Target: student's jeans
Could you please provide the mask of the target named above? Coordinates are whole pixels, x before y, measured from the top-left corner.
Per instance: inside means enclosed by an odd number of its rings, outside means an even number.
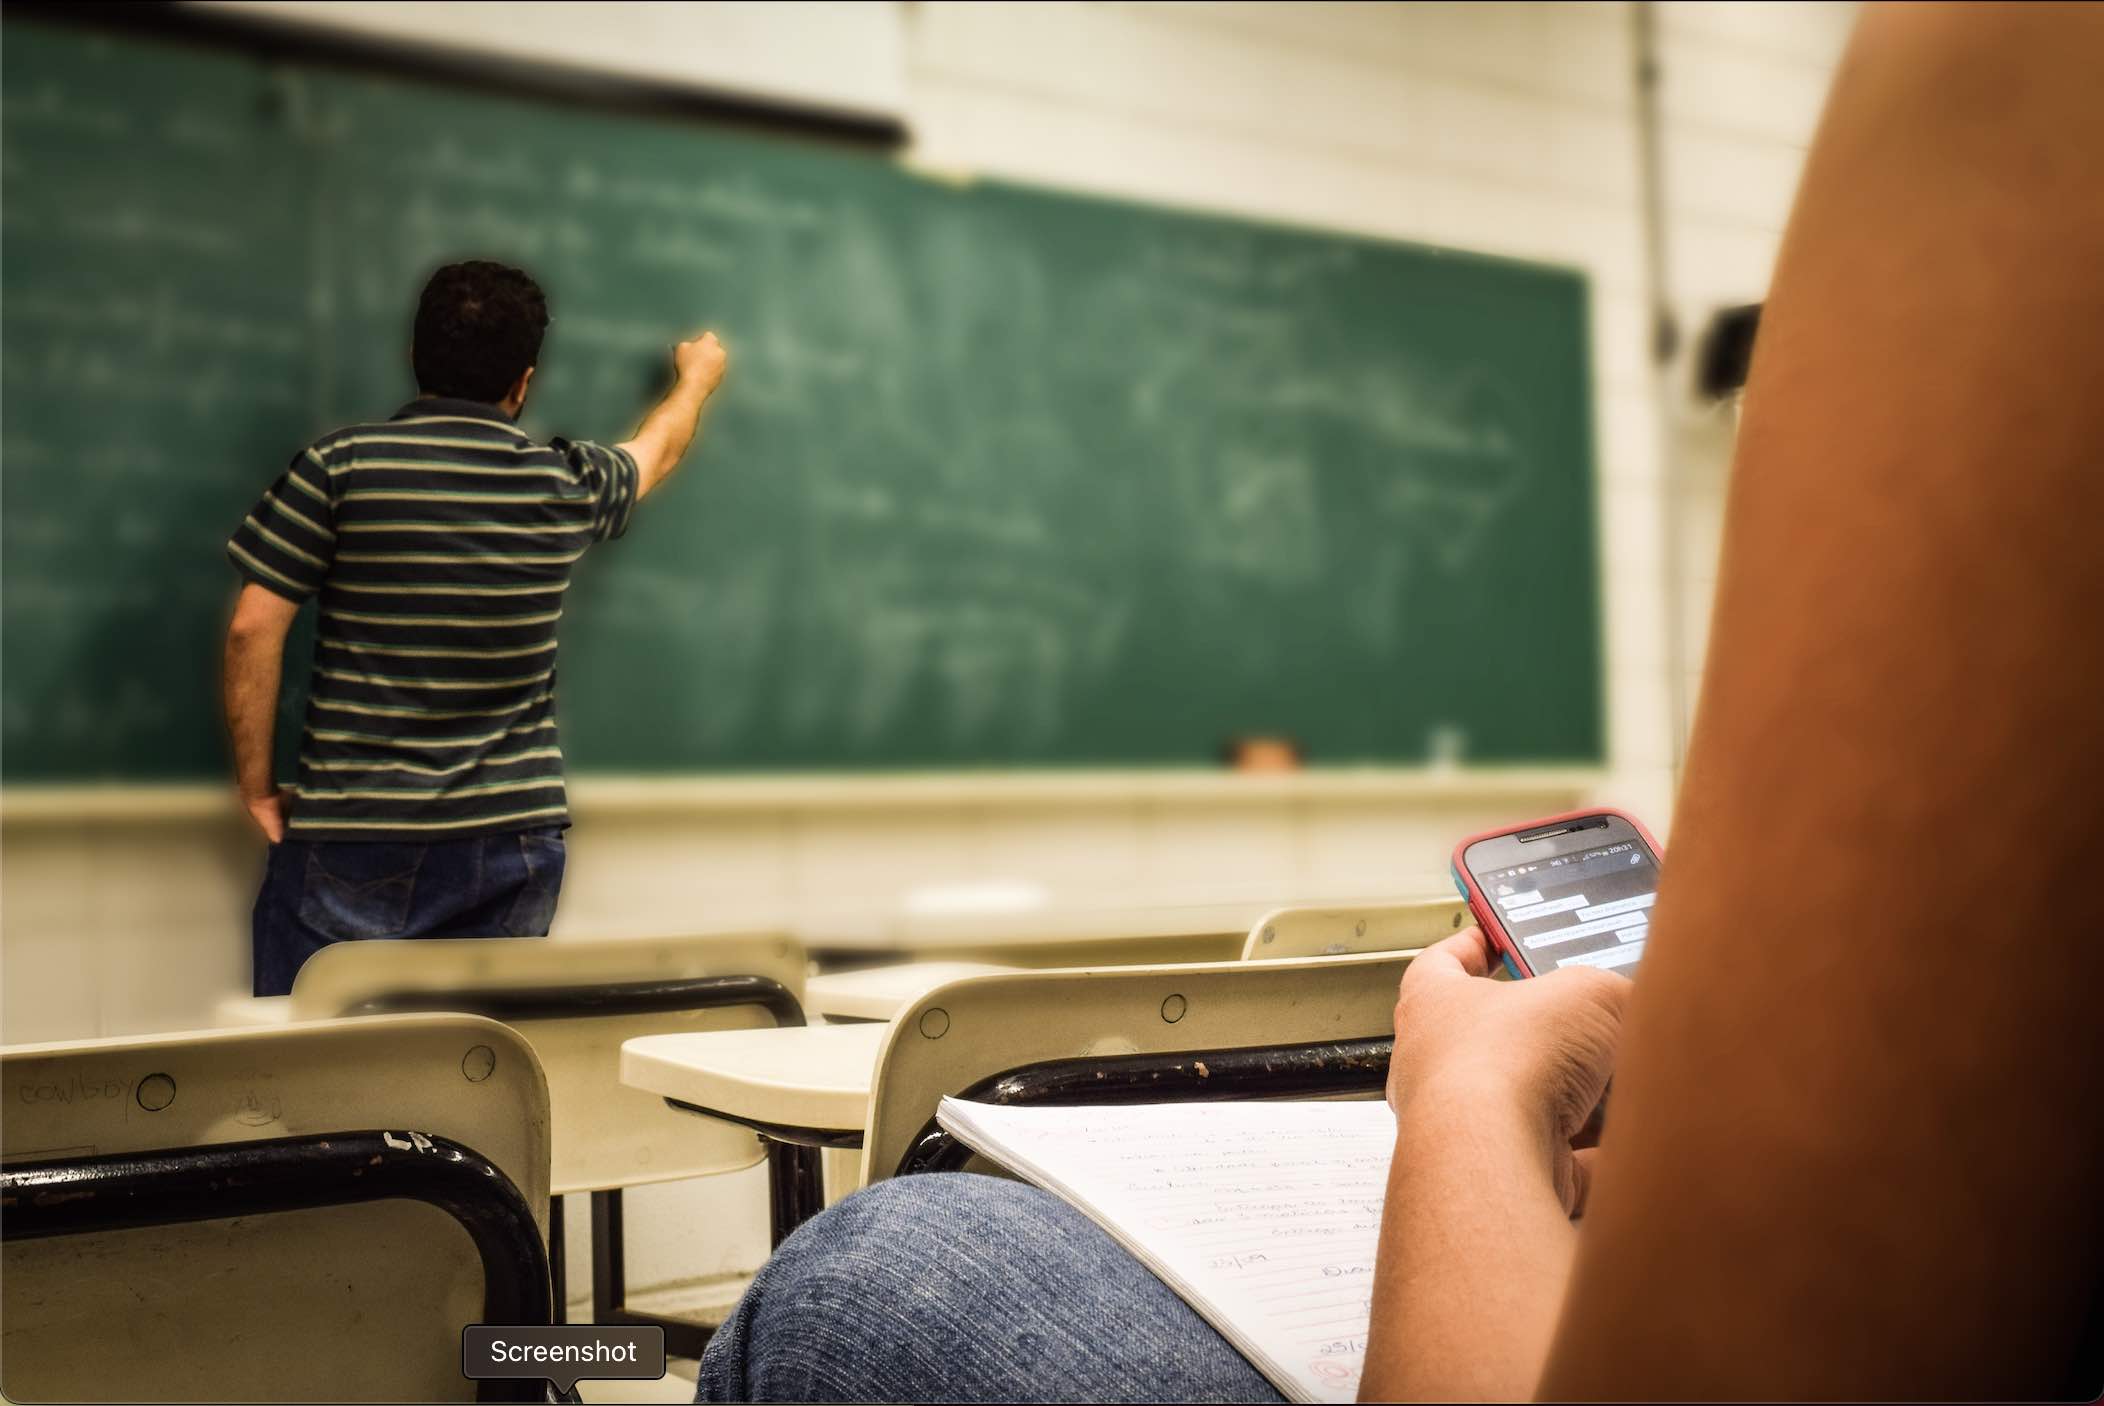
[[[288,995],[301,964],[321,948],[340,941],[429,937],[545,937],[553,917],[565,865],[565,844],[559,829],[542,829],[428,843],[284,841],[270,847],[266,870],[252,915],[253,991],[256,996]]]
[[[1280,1393],[1189,1306],[1088,1218],[1047,1192],[1016,1182],[961,1173],[932,1173],[893,1179],[856,1193],[799,1228],[764,1266],[705,1351],[698,1374],[697,1401],[919,1401],[1274,1402]]]

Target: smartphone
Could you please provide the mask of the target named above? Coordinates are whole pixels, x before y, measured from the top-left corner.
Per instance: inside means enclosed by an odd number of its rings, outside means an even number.
[[[1451,862],[1454,881],[1513,976],[1525,979],[1568,965],[1596,966],[1632,975],[1642,956],[1659,875],[1659,848],[1645,827],[1633,817],[1610,808],[1569,813],[1470,837],[1457,845]]]

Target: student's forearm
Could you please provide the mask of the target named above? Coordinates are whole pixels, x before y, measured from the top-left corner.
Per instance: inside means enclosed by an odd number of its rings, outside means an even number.
[[[239,792],[246,801],[271,795],[275,785],[272,754],[278,696],[281,682],[284,637],[263,632],[232,631],[227,638],[224,663],[224,707]]]
[[[1578,1236],[1554,1190],[1546,1128],[1493,1091],[1450,1090],[1425,1090],[1406,1100],[1398,1115],[1398,1154],[1392,1164],[1380,1237],[1361,1400],[1523,1400],[1532,1396],[1551,1340]],[[1440,1149],[1437,1156],[1405,1156],[1412,1147]]]

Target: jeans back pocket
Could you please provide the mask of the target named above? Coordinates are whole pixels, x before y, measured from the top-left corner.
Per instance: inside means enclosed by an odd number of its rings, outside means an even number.
[[[505,916],[505,932],[514,937],[545,936],[551,926],[566,865],[566,845],[559,831],[526,831],[504,839],[516,843],[516,860],[521,878],[515,896]]]
[[[417,876],[425,858],[426,846],[379,843],[320,843],[310,846],[301,886],[299,916],[301,923],[329,940],[366,940],[403,937],[409,923]]]

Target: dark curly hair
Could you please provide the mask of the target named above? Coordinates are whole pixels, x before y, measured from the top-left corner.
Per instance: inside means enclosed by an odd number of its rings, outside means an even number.
[[[549,319],[543,291],[527,273],[490,260],[453,263],[436,270],[422,292],[414,322],[412,364],[419,390],[426,394],[493,403],[503,400],[525,370],[536,363]]]

